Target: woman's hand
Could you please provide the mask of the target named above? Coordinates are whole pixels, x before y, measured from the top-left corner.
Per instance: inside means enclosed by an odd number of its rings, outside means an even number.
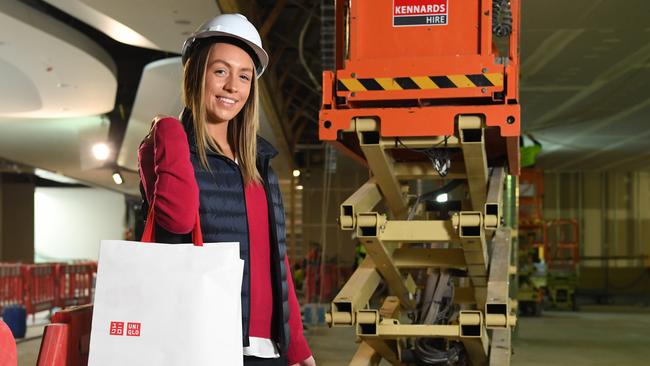
[[[310,357],[298,363],[291,365],[294,366],[316,366],[316,364],[315,360],[313,356],[310,356]]]

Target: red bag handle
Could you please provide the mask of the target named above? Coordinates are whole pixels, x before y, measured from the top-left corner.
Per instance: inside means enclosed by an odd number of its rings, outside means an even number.
[[[144,230],[142,235],[141,242],[145,242],[150,243],[155,242],[154,233],[154,205],[152,205],[148,213]],[[200,217],[197,211],[196,216],[195,225],[192,231],[192,241],[195,246],[203,246],[203,241],[201,229],[200,224]]]

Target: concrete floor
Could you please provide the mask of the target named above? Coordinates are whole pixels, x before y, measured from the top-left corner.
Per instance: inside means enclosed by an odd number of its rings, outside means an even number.
[[[513,345],[512,365],[519,366],[565,365],[575,366],[624,365],[628,366],[649,364],[650,356],[650,308],[627,308],[611,307],[584,307],[581,312],[545,312],[541,318],[520,318],[519,324]],[[353,330],[348,328],[311,327],[306,334],[319,366],[335,366],[346,365],[356,350]],[[18,343],[19,366],[35,366],[40,343],[38,336],[42,330],[42,325],[29,326],[27,339]],[[382,366],[388,363],[382,362]]]
[[[545,312],[541,318],[519,317],[519,324],[513,343],[514,353],[511,359],[511,364],[517,366],[557,366],[642,365],[650,365],[650,309],[644,308],[589,307],[578,313],[568,312]],[[356,350],[353,331],[349,328],[311,328],[307,336],[319,366],[335,366],[346,365]],[[382,366],[388,364],[383,361]]]

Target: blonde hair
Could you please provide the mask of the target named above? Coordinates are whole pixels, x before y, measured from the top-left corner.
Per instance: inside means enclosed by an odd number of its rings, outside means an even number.
[[[207,170],[211,170],[207,158],[208,149],[219,154],[223,154],[222,150],[208,132],[207,123],[207,115],[205,99],[205,78],[210,52],[217,41],[196,47],[184,66],[183,93],[183,100],[185,105],[192,113],[192,124],[196,139],[196,147],[200,164]],[[255,74],[251,79],[251,88],[249,96],[242,109],[228,124],[228,142],[235,147],[235,153],[245,185],[255,182],[259,183],[262,180],[256,165],[257,147],[257,133],[259,126],[259,107],[258,84]]]

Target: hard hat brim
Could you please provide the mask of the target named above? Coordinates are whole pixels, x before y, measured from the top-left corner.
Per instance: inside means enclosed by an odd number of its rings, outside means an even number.
[[[242,42],[250,47],[250,48],[257,57],[258,64],[256,70],[257,77],[260,77],[267,67],[269,62],[269,57],[266,51],[257,45],[242,37],[240,37],[231,33],[219,31],[204,31],[199,34],[192,36],[185,41],[182,52],[182,64],[184,65],[192,52],[192,48],[195,44],[197,40],[215,37],[224,37],[233,38]]]

